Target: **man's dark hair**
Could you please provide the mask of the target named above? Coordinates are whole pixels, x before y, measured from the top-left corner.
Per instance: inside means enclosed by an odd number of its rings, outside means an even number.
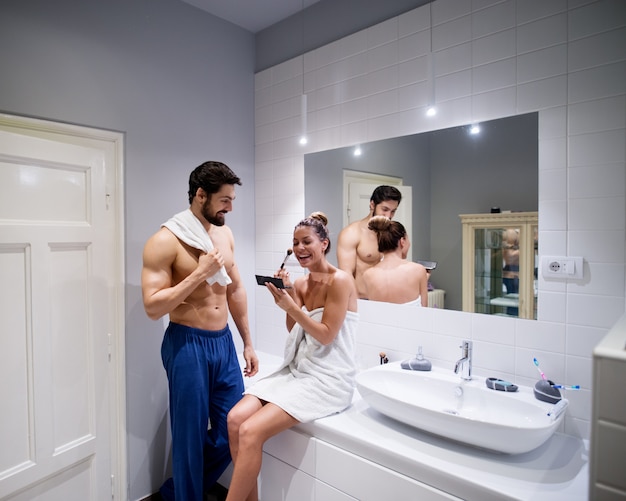
[[[370,201],[374,202],[375,206],[385,201],[391,200],[400,203],[402,196],[401,192],[395,187],[386,185],[381,185],[376,188],[373,192],[371,196]]]
[[[240,178],[224,163],[215,161],[207,161],[194,169],[190,175],[188,196],[190,205],[199,187],[201,188],[209,195],[218,192],[224,184],[236,185],[242,185]]]

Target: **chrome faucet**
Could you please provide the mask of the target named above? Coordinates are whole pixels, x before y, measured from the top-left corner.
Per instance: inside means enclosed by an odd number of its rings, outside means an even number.
[[[472,378],[471,374],[472,370],[472,341],[464,340],[460,347],[462,350],[462,358],[457,361],[455,365],[454,371],[457,375],[461,369],[461,378],[464,380],[471,380]]]

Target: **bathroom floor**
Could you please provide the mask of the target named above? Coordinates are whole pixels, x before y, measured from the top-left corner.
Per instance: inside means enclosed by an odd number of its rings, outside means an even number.
[[[228,490],[224,487],[217,483],[206,496],[205,501],[225,501]],[[143,501],[163,501],[163,499],[159,493],[155,493],[148,497],[143,499]]]

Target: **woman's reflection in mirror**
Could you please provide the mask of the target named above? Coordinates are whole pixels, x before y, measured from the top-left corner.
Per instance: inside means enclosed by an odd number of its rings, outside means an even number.
[[[428,306],[428,274],[426,268],[421,264],[409,261],[405,258],[411,245],[405,228],[400,222],[393,221],[384,216],[375,216],[368,222],[368,227],[377,236],[378,249],[382,257],[378,263],[365,271],[362,278],[365,289],[366,297],[371,300],[403,304],[413,304],[424,307]]]
[[[381,185],[374,190],[370,198],[369,213],[363,218],[348,225],[339,233],[337,245],[337,260],[339,268],[353,275],[355,279],[359,298],[366,298],[362,276],[365,271],[379,262],[381,257],[376,237],[368,228],[368,224],[371,218],[379,215],[392,219],[401,201],[402,196],[400,191],[395,186]]]

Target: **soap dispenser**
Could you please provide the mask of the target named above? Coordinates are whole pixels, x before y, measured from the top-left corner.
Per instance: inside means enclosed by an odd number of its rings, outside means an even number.
[[[422,346],[419,346],[417,354],[415,358],[407,360],[401,362],[401,367],[408,370],[427,371],[431,371],[432,365],[430,361],[424,358],[422,351]]]

